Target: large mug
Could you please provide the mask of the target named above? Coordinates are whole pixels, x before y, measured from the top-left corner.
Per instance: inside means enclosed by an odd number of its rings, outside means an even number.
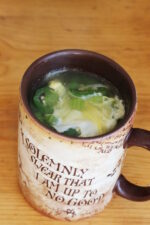
[[[131,200],[142,201],[150,199],[150,187],[140,187],[129,182],[124,176],[120,174],[126,152],[126,148],[132,146],[139,146],[150,150],[150,132],[140,129],[132,128],[137,104],[135,87],[131,79],[125,70],[115,62],[104,56],[93,52],[82,50],[63,50],[48,54],[36,60],[27,70],[24,75],[21,83],[20,92],[19,119],[18,157],[19,165],[19,181],[22,192],[25,197],[30,204],[39,211],[49,216],[60,219],[74,220],[90,216],[103,210],[112,198],[114,193]],[[56,70],[61,68],[72,68],[94,73],[102,76],[107,80],[111,82],[118,88],[125,104],[125,115],[124,119],[120,121],[114,130],[104,135],[86,138],[77,138],[67,137],[43,126],[35,117],[32,112],[29,105],[29,100],[37,88],[41,85],[41,81],[48,72]]]

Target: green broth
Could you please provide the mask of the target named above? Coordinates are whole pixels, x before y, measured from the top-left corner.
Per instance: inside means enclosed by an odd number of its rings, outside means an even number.
[[[44,125],[50,128],[54,129],[58,132],[63,134],[67,136],[80,137],[91,137],[104,134],[109,132],[115,128],[119,120],[123,118],[125,114],[125,108],[122,100],[118,91],[111,83],[107,81],[103,78],[94,74],[89,73],[76,70],[69,70],[65,71],[56,71],[54,74],[50,73],[45,76],[46,85],[41,87],[36,90],[30,102],[31,108],[36,118]]]

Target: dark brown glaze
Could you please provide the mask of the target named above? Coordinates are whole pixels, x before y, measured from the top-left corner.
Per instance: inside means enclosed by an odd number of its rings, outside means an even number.
[[[149,131],[142,129],[136,128],[132,128],[129,135],[128,136],[127,140],[126,141],[125,147],[127,147],[127,148],[132,146],[136,146],[145,148],[149,150],[150,150],[150,131]]]
[[[41,57],[34,62],[30,66],[25,73],[22,80],[20,89],[22,99],[27,111],[36,122],[43,126],[33,115],[29,105],[29,100],[36,88],[40,86],[44,76],[49,72],[55,70],[64,68],[73,69],[77,69],[89,72],[94,73],[103,77],[107,80],[111,82],[119,91],[121,95],[124,100],[126,109],[125,108],[126,113],[124,119],[120,121],[114,130],[104,135],[88,138],[77,138],[67,137],[69,141],[73,139],[80,140],[78,139],[85,140],[98,139],[101,137],[105,137],[109,135],[123,127],[132,115],[135,110],[136,106],[136,93],[134,85],[131,79],[127,73],[122,67],[112,60],[105,56],[94,52],[83,50],[78,50],[72,49],[70,50],[63,50],[51,53]],[[55,129],[46,128],[44,125],[44,128],[49,130],[52,132],[56,133]],[[62,134],[57,133],[58,135],[63,136]]]
[[[118,180],[115,187],[115,192],[122,197],[123,197],[129,200],[138,201],[145,201],[150,199],[150,187],[141,187],[137,185],[135,185],[130,182],[122,175],[121,175]]]
[[[142,187],[135,185],[130,182],[122,175],[121,175],[118,180],[114,189],[117,194],[127,199],[135,201],[143,201],[150,200],[150,187]],[[145,148],[149,150],[150,150],[150,131],[145,130],[137,128],[132,128],[125,142],[125,147],[137,146]]]

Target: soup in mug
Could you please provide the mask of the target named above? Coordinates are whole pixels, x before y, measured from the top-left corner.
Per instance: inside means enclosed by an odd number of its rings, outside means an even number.
[[[100,135],[105,134],[113,130],[116,126],[120,119],[123,119],[125,112],[125,108],[123,100],[120,95],[119,92],[114,85],[103,78],[94,74],[77,70],[72,70],[62,70],[51,72],[45,76],[44,85],[37,89],[31,98],[30,105],[34,115],[41,123],[47,127],[52,128],[56,131],[67,136],[76,137],[91,137]]]

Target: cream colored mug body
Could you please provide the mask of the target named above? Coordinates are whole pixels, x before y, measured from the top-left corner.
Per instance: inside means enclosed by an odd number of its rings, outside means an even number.
[[[126,141],[130,133],[135,113],[136,105],[136,100],[135,89],[131,79],[121,67],[113,61],[103,56],[96,53],[80,50],[65,50],[46,55],[35,61],[25,73],[21,83],[19,113],[18,146],[19,176],[19,181],[21,189],[25,197],[30,204],[39,211],[49,216],[60,219],[74,220],[90,216],[103,210],[105,206],[109,203],[113,195],[121,170],[126,151],[125,146]],[[58,69],[63,67],[70,68],[76,68],[102,75],[104,72],[104,76],[116,85],[121,86],[121,93],[124,100],[128,107],[126,107],[126,114],[125,118],[114,131],[104,135],[92,138],[73,138],[67,137],[45,127],[35,118],[30,109],[29,103],[29,99],[32,94],[39,85],[42,78],[45,74],[52,70]],[[128,92],[125,92],[125,87]],[[118,190],[116,191],[121,195]]]

